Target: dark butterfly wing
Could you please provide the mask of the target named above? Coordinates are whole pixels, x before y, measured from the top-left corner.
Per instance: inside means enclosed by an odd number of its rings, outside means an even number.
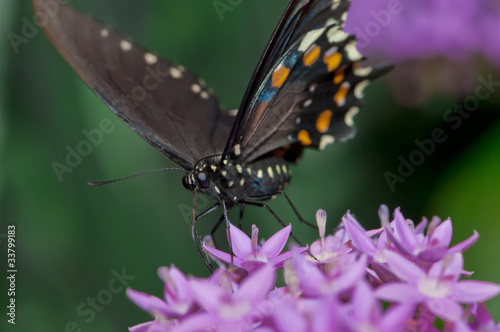
[[[124,121],[143,138],[170,159],[189,171],[200,158],[221,153],[235,117],[220,109],[217,99],[207,90],[203,81],[183,68],[156,56],[131,42],[110,28],[78,12],[68,5],[60,3],[56,15],[46,11],[52,0],[33,0],[34,12],[49,18],[43,29],[56,48],[91,89]]]
[[[225,151],[226,154],[234,154],[244,161],[250,162],[278,148],[302,146],[323,149],[328,143],[345,140],[356,132],[351,119],[359,110],[363,96],[363,90],[369,81],[384,72],[386,68],[375,69],[359,67],[358,63],[362,58],[355,46],[355,37],[346,33],[341,30],[349,4],[349,0],[292,0],[281,20],[262,59],[264,59],[255,73],[242,104]]]

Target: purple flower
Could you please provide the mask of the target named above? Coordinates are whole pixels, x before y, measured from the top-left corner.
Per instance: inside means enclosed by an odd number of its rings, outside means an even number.
[[[342,255],[352,251],[352,247],[349,242],[349,238],[344,228],[340,227],[337,229],[333,235],[329,235],[325,237],[326,227],[326,211],[319,209],[316,214],[316,219],[319,231],[320,239],[312,243],[310,247],[310,252],[314,257],[315,260],[322,261]]]
[[[386,251],[385,256],[390,269],[403,281],[384,284],[376,289],[375,293],[377,297],[387,301],[399,303],[413,303],[424,304],[434,314],[444,320],[455,322],[461,318],[463,311],[459,303],[466,303],[481,302],[500,294],[500,285],[484,282],[468,280],[464,281],[457,281],[462,272],[463,262],[462,253],[449,254],[445,260],[433,264],[427,273],[414,263],[394,252]]]
[[[193,295],[187,279],[181,271],[174,266],[170,267],[172,268],[162,267],[158,269],[158,275],[165,282],[164,293],[164,300],[159,299],[159,298],[129,289],[127,289],[127,296],[137,305],[154,316],[158,315],[170,318],[176,318],[181,317],[194,310],[195,305]]]
[[[213,330],[222,331],[239,331],[255,323],[252,316],[258,309],[258,305],[266,300],[268,294],[274,286],[275,280],[275,274],[273,265],[265,265],[244,279],[236,289],[229,289],[218,284],[206,280],[198,279],[191,279],[190,284],[191,288],[195,294],[196,300],[205,311],[193,315],[179,324],[174,331],[198,331],[201,325],[209,330],[213,325]]]
[[[406,220],[398,208],[394,213],[394,220],[390,223],[382,221],[383,225],[383,232],[367,232],[348,212],[343,218],[344,225],[356,248],[360,251],[368,255],[374,262],[383,263],[386,261],[384,254],[386,249],[396,251],[416,262],[419,262],[423,266],[427,266],[432,263],[442,259],[449,254],[464,251],[477,241],[479,236],[476,231],[467,239],[450,248],[449,247],[452,236],[452,224],[450,218],[441,223],[439,218],[434,218],[427,229],[427,233],[424,233],[427,220],[425,219],[415,227],[413,227],[413,222]],[[369,237],[377,234],[378,238],[376,242]]]
[[[265,332],[283,331],[292,332],[422,331],[431,332],[443,331],[448,332],[491,331],[500,329],[482,303],[500,293],[500,284],[460,279],[471,274],[464,271],[462,252],[477,240],[477,234],[450,248],[452,229],[451,220],[432,219],[430,223],[425,218],[416,227],[396,209],[393,221],[389,221],[388,207],[382,206],[379,211],[382,228],[366,231],[350,212],[342,218],[343,225],[331,235],[326,234],[326,214],[322,209],[316,214],[320,239],[311,244],[311,255],[303,255],[306,249],[293,245],[291,251],[281,254],[290,233],[290,226],[279,231],[268,240],[258,244],[258,229],[253,225],[251,238],[231,224],[230,231],[234,256],[204,245],[205,250],[216,258],[236,266],[228,269],[222,266],[206,279],[187,277],[174,267],[159,269],[158,274],[165,284],[163,299],[128,289],[127,294],[137,305],[154,316],[154,320],[129,328],[133,332],[248,331]],[[276,270],[282,268],[285,283],[276,288]],[[434,323],[438,318],[443,322],[439,329]]]
[[[258,242],[258,228],[252,224],[252,238],[248,237],[243,231],[231,224],[229,230],[232,248],[234,256],[228,253],[223,252],[215,248],[204,245],[203,248],[209,253],[220,260],[250,272],[265,264],[270,263],[277,267],[281,267],[284,261],[291,257],[291,252],[287,252],[280,254],[284,247],[287,241],[291,231],[291,225],[289,225],[275,234],[261,245]],[[307,251],[307,248],[302,248],[301,252]]]
[[[367,260],[365,255],[358,258],[354,255],[346,255],[337,257],[335,260],[330,260],[324,264],[318,264],[308,259],[302,255],[293,255],[292,262],[293,269],[299,281],[299,287],[303,293],[309,296],[316,296],[335,293],[340,294],[354,287],[354,285],[364,277]]]
[[[497,33],[500,29],[500,6],[497,1],[487,0],[422,0],[418,1],[402,0],[360,0],[352,2],[346,24],[346,31],[357,35],[359,40],[358,47],[365,56],[381,55],[393,61],[420,59],[443,56],[456,61],[463,60],[477,53],[482,54],[498,65],[500,56],[500,38]]]
[[[416,305],[413,303],[404,303],[400,305],[394,305],[383,313],[381,302],[377,300],[371,287],[365,281],[359,281],[353,292],[352,300],[344,320],[350,331],[402,331],[404,326],[407,324],[415,312]]]

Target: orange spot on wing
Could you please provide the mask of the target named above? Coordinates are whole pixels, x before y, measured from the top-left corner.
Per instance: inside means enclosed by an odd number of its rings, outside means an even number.
[[[303,61],[305,66],[308,67],[315,63],[318,59],[320,55],[321,49],[321,47],[316,45],[314,45],[309,48],[309,50],[304,54]]]
[[[328,72],[332,72],[333,70],[337,69],[340,64],[342,59],[342,55],[340,53],[336,52],[330,52],[326,53],[323,59],[324,63],[328,66]]]
[[[334,98],[334,100],[339,107],[342,107],[345,103],[346,96],[348,91],[350,87],[350,85],[348,82],[344,82],[339,88],[339,89],[335,95]]]
[[[317,120],[316,125],[316,129],[321,133],[325,133],[329,130],[332,115],[332,111],[330,110],[324,110],[320,115]]]
[[[345,69],[345,67],[340,67],[342,68],[337,69],[335,73],[334,79],[334,83],[336,84],[340,84],[344,79]]]
[[[312,144],[312,140],[310,138],[309,133],[305,130],[301,130],[298,135],[298,139],[300,140],[303,145],[307,146]]]
[[[277,88],[281,88],[285,82],[291,70],[282,64],[273,72],[272,79],[272,86]]]

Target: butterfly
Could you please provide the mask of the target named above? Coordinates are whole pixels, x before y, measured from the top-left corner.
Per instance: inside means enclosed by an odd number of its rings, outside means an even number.
[[[344,141],[355,135],[353,117],[358,113],[362,103],[364,89],[370,81],[386,72],[387,66],[372,68],[358,65],[363,59],[356,47],[356,38],[342,30],[350,0],[290,0],[260,59],[237,111],[224,110],[204,81],[180,66],[144,49],[109,27],[96,21],[65,4],[49,0],[33,0],[35,14],[48,17],[43,28],[50,41],[84,81],[112,111],[158,151],[184,169],[186,173],[182,180],[184,187],[194,192],[194,203],[191,224],[191,237],[203,259],[198,243],[200,237],[195,227],[196,220],[222,206],[224,213],[219,222],[224,219],[228,223],[227,211],[236,206],[262,206],[272,210],[263,202],[283,193],[291,178],[289,163],[297,162],[304,148],[323,149],[330,143]],[[215,205],[196,217],[196,205],[198,192],[215,199]]]

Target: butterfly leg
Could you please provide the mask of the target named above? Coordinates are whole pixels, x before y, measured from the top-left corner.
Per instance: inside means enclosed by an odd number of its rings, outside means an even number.
[[[231,264],[233,261],[233,257],[234,255],[232,247],[232,241],[230,229],[230,221],[228,217],[229,209],[225,201],[223,201],[224,217],[224,218],[226,222],[226,233],[228,237],[229,247],[231,255]]]
[[[318,227],[302,218],[302,217],[297,210],[291,201],[288,196],[285,192],[281,192],[280,194],[282,194],[286,199],[294,212],[298,218],[300,222],[301,222],[316,230],[318,229]]]
[[[213,211],[220,205],[217,203],[213,206],[198,216],[196,216],[197,196],[197,190],[194,190],[192,216],[190,225],[191,233],[192,240],[195,247],[202,260],[212,274],[214,270],[207,255],[203,251],[200,247],[200,243],[202,243],[202,239],[198,232],[196,228],[196,220],[201,217],[205,216]]]
[[[240,209],[239,220],[239,224],[238,226],[241,230],[242,228],[243,218],[244,210],[245,206],[243,205],[239,205]]]
[[[268,205],[264,203],[259,202],[245,201],[238,201],[238,203],[244,205],[248,206],[263,207],[267,209],[279,223],[283,228],[287,226],[284,223]],[[291,231],[290,235],[296,243],[300,246],[304,246],[293,233]]]

